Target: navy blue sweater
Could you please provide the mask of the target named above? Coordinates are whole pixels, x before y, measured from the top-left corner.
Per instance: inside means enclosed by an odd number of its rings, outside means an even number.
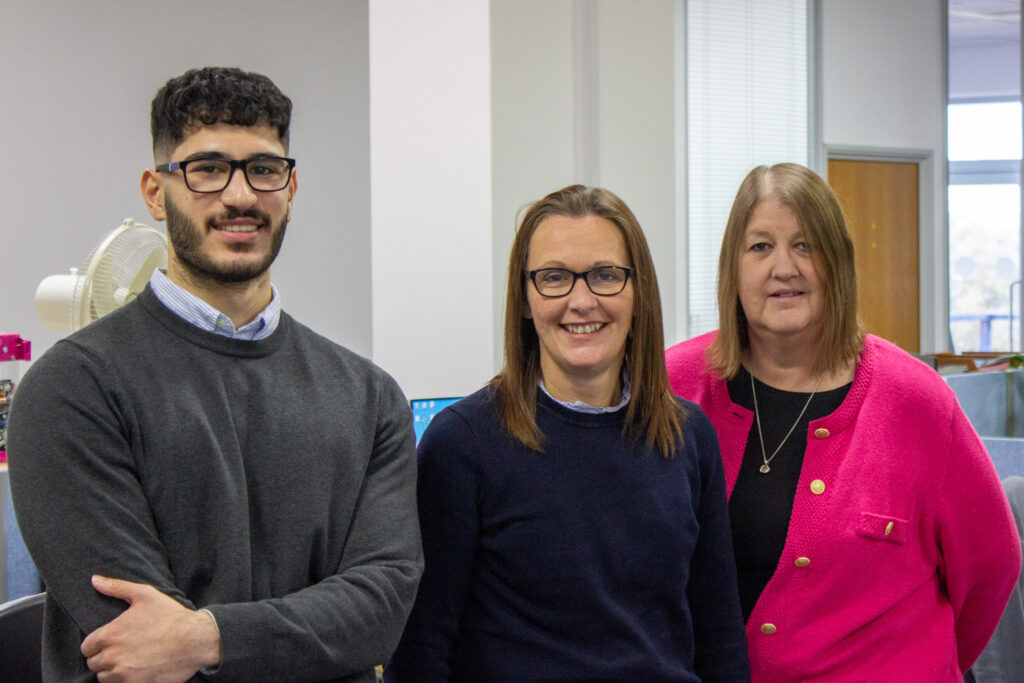
[[[624,410],[608,414],[583,414],[566,409],[538,391],[537,423],[546,437],[544,453],[533,452],[510,438],[485,388],[442,412],[432,422],[420,443],[418,497],[426,566],[413,613],[385,677],[390,681],[749,681],[745,635],[739,607],[722,466],[714,429],[700,408],[688,402],[683,446],[671,458],[622,437]]]

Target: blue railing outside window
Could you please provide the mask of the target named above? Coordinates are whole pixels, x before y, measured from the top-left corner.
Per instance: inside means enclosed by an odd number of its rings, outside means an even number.
[[[961,322],[976,322],[980,325],[979,336],[978,351],[986,352],[1000,349],[992,349],[992,322],[999,320],[1007,320],[1011,317],[1006,314],[950,314],[950,323]]]

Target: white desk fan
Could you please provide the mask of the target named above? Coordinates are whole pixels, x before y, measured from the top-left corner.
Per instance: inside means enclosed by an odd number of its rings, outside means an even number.
[[[167,265],[167,241],[163,233],[151,227],[137,223],[129,218],[108,234],[94,247],[81,268],[71,268],[70,274],[52,275],[44,279],[37,288],[35,299],[37,312],[45,327],[56,330],[72,332],[96,320],[136,297],[145,287],[154,269]]]

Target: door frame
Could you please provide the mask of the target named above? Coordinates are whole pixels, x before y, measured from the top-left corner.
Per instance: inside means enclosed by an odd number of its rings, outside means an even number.
[[[830,145],[824,144],[823,176],[827,181],[827,161],[832,160],[844,160],[916,163],[918,167],[918,217],[919,347],[922,354],[949,349],[948,232],[946,228],[949,210],[936,211],[936,164],[933,150],[923,149]],[[946,168],[944,164],[940,172],[945,176]]]

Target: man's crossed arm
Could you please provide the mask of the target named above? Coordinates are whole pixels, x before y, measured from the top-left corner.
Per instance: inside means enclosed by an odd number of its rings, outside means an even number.
[[[93,575],[92,586],[102,594],[123,600],[130,605],[120,616],[90,633],[82,643],[81,652],[86,658],[89,669],[96,673],[100,682],[129,683],[135,681],[157,681],[171,683],[186,681],[201,669],[215,668],[220,662],[220,638],[218,629],[211,615],[200,610],[191,610],[149,585]]]

